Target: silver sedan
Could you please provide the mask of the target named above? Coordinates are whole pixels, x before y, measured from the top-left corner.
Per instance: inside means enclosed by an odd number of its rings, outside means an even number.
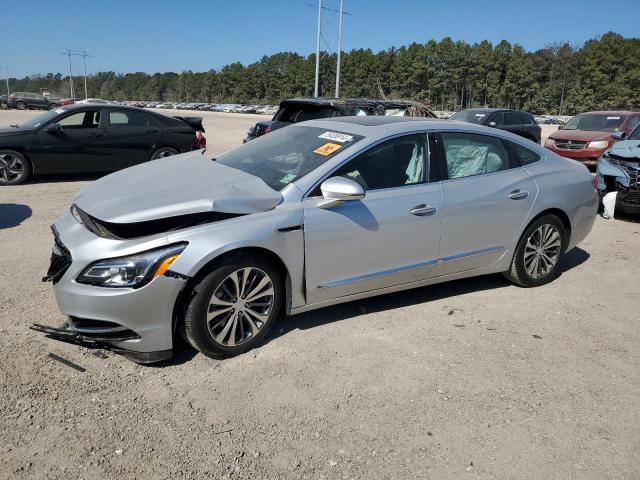
[[[58,308],[69,319],[64,328],[39,327],[50,334],[111,346],[144,363],[171,357],[176,334],[181,334],[199,351],[213,357],[237,355],[259,344],[279,317],[362,298],[461,278],[501,272],[516,285],[533,288],[557,277],[562,256],[587,236],[595,221],[598,199],[589,171],[576,162],[556,155],[534,143],[504,131],[450,121],[383,117],[349,117],[300,123],[269,134],[216,158],[200,151],[157,160],[109,175],[86,186],[76,197],[71,208],[53,227],[55,242],[50,269],[45,279],[53,282]]]

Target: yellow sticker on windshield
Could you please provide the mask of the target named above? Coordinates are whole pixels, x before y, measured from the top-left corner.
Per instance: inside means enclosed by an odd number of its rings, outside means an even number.
[[[315,153],[325,156],[326,156],[330,155],[335,152],[341,148],[342,148],[342,145],[337,144],[333,143],[326,143],[312,151]]]

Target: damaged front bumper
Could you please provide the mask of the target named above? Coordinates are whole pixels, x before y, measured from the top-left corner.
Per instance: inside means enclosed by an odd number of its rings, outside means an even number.
[[[28,328],[43,333],[49,338],[68,343],[92,349],[105,349],[122,355],[135,362],[144,364],[158,362],[170,359],[173,355],[173,350],[150,352],[139,352],[128,350],[114,346],[111,342],[115,341],[114,337],[103,337],[91,335],[83,335],[68,328],[68,326],[59,328],[34,323]],[[122,341],[129,339],[128,335],[121,338]]]
[[[614,155],[605,155],[598,161],[597,170],[598,191],[601,197],[612,192],[618,192],[616,200],[616,208],[629,213],[640,213],[640,159],[635,159],[619,158]]]

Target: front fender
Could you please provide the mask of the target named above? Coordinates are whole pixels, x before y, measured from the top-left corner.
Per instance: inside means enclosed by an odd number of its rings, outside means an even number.
[[[629,178],[625,171],[620,167],[611,163],[603,156],[598,160],[596,174],[597,172],[598,190],[601,191],[606,190],[606,185],[604,179],[605,176],[616,177],[616,182],[627,188],[629,187]]]

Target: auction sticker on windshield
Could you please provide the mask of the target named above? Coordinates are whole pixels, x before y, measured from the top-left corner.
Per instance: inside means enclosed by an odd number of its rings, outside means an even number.
[[[334,143],[326,143],[312,151],[315,153],[324,156],[328,156],[332,154],[341,148],[342,148],[342,146]]]
[[[341,143],[349,142],[353,140],[354,136],[335,132],[326,132],[317,137],[323,139],[330,140]]]

